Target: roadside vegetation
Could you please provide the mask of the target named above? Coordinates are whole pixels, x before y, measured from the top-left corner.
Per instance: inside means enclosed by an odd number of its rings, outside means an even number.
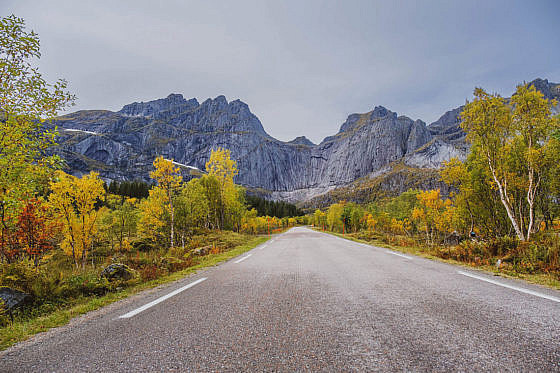
[[[303,217],[293,217],[298,211],[294,205],[265,203],[255,197],[247,201],[245,189],[233,182],[238,170],[228,150],[220,148],[213,150],[206,165],[207,174],[184,180],[179,168],[171,161],[159,156],[154,161],[150,184],[137,181],[105,182],[94,172],[78,177],[64,172],[64,163],[48,151],[56,142],[57,133],[50,123],[60,112],[73,104],[75,97],[66,90],[67,84],[63,79],[51,84],[45,81],[35,66],[40,55],[38,35],[26,30],[24,20],[13,16],[0,19],[0,197],[0,348],[4,348],[33,334],[64,323],[74,316],[102,306],[145,288],[176,279],[204,266],[212,265],[240,254],[265,241],[266,236],[302,222]],[[268,211],[274,216],[262,216]]]
[[[450,187],[451,193],[445,196],[438,190],[410,190],[397,197],[387,198],[362,205],[340,201],[323,210],[317,210],[309,217],[315,227],[348,235],[353,238],[401,247],[426,255],[482,267],[558,287],[560,280],[560,119],[552,115],[552,108],[559,103],[544,98],[534,87],[519,85],[516,92],[510,100],[477,88],[474,93],[474,100],[467,103],[461,115],[461,125],[471,146],[467,160],[451,159],[440,171],[441,179]]]

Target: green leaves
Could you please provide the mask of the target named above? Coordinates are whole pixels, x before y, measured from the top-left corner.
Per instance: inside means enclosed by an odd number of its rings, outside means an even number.
[[[67,84],[63,79],[51,84],[45,81],[37,68],[33,67],[36,59],[40,58],[40,45],[38,35],[31,31],[26,31],[24,20],[13,15],[0,19],[0,191],[0,198],[6,213],[5,217],[17,215],[17,211],[23,207],[26,201],[44,190],[53,169],[60,165],[60,159],[45,155],[45,150],[55,144],[55,129],[46,127],[46,121],[52,118],[61,110],[73,104],[75,97],[66,91]]]

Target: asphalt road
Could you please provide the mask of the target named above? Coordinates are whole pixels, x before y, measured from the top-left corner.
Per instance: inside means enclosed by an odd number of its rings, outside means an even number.
[[[69,325],[49,331],[0,354],[0,370],[9,372],[142,371],[503,371],[560,371],[560,292],[416,257],[398,255],[386,249],[360,244],[303,228],[294,228],[240,257],[167,286],[148,291],[75,319]]]

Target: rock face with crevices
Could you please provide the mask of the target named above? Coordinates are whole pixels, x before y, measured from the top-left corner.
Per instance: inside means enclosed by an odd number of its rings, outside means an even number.
[[[165,98],[126,105],[117,112],[99,110],[79,111],[58,118],[55,123],[60,130],[59,145],[55,151],[66,159],[70,173],[79,175],[95,169],[103,178],[113,180],[148,180],[153,160],[160,155],[184,165],[203,170],[212,150],[218,147],[228,148],[238,164],[239,172],[236,182],[252,189],[258,189],[270,198],[295,201],[307,199],[353,182],[363,177],[378,173],[399,162],[418,168],[437,168],[452,157],[465,158],[469,150],[460,124],[459,115],[463,107],[452,109],[441,116],[436,122],[426,125],[423,121],[401,116],[379,105],[367,113],[349,115],[337,134],[326,138],[318,145],[301,136],[289,142],[279,141],[267,134],[258,119],[240,99],[228,102],[223,95],[200,103],[195,98],[187,100],[180,94],[172,94]],[[559,85],[538,79],[533,84],[538,88],[546,91],[545,96],[552,98],[560,96]],[[186,175],[193,170],[184,168]]]

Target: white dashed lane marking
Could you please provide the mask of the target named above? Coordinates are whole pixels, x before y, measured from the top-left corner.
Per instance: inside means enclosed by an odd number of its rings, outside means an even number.
[[[174,291],[153,301],[148,303],[143,306],[136,309],[121,316],[118,318],[130,318],[170,298],[180,293],[185,290],[190,288],[206,280],[208,278],[202,278],[197,280]]]
[[[235,263],[239,263],[246,259],[247,259],[251,256],[253,255],[251,254],[249,254],[244,257],[234,262]]]
[[[472,278],[487,282],[496,285],[510,289],[527,294],[550,300],[556,302],[560,303],[560,299],[559,298],[542,293],[527,289],[502,283],[488,278],[461,271],[458,271],[459,274]]]

